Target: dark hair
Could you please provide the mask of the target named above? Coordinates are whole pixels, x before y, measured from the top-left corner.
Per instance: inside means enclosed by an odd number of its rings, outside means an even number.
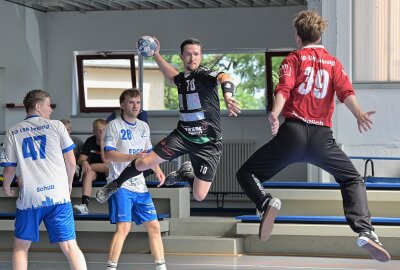
[[[317,42],[321,37],[328,24],[327,20],[321,17],[314,9],[310,11],[301,11],[296,17],[293,21],[293,24],[296,30],[297,34],[301,39],[303,44],[309,44]]]
[[[28,114],[30,110],[34,108],[37,103],[40,102],[44,101],[46,98],[50,98],[51,97],[50,94],[43,90],[37,89],[36,89],[28,92],[25,96],[23,100],[23,103],[26,111]]]
[[[181,53],[182,56],[184,49],[184,47],[187,45],[197,45],[201,48],[202,48],[202,44],[198,39],[192,38],[190,38],[185,40],[181,43],[180,47]]]
[[[132,98],[132,97],[136,97],[141,96],[140,90],[136,88],[129,88],[131,89],[127,89],[122,92],[119,98],[120,104],[124,102],[126,97],[127,96],[128,96]]]

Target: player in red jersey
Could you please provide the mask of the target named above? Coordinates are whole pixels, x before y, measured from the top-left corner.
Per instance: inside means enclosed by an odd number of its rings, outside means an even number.
[[[314,11],[301,11],[294,20],[294,26],[296,30],[295,38],[298,49],[287,56],[283,61],[280,68],[280,80],[275,90],[274,106],[268,117],[271,127],[273,139],[256,151],[242,166],[237,173],[237,180],[248,197],[256,204],[261,219],[259,235],[262,240],[267,240],[270,236],[276,215],[280,209],[281,203],[278,198],[273,198],[263,187],[260,183],[268,180],[285,167],[295,162],[307,162],[315,165],[332,174],[340,185],[346,219],[353,231],[359,234],[357,244],[367,250],[374,259],[381,261],[390,261],[390,255],[382,246],[371,224],[371,217],[368,205],[365,184],[363,179],[345,153],[338,146],[333,138],[331,128],[332,124],[331,119],[334,108],[334,95],[347,106],[356,118],[359,131],[367,131],[371,128],[372,122],[370,117],[375,111],[363,112],[356,99],[352,85],[340,62],[327,51],[320,43],[322,34],[328,23]],[[280,127],[278,116],[282,113],[285,120]]]

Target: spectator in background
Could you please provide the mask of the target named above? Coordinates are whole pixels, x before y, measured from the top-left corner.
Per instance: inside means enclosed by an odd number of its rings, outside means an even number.
[[[74,154],[77,161],[78,159],[80,154],[84,143],[83,142],[79,137],[75,136],[71,136],[72,132],[73,132],[72,125],[71,121],[68,119],[61,119],[60,121],[63,123],[67,130],[71,138],[75,145],[74,152]]]
[[[93,121],[93,133],[95,134],[87,139],[84,144],[80,155],[78,159],[77,164],[81,166],[83,175],[82,192],[82,203],[79,205],[73,205],[74,213],[79,214],[88,214],[89,212],[88,208],[91,194],[92,190],[92,182],[97,181],[105,181],[108,174],[108,165],[104,158],[103,145],[103,141],[102,139],[107,123],[104,119],[97,119]]]
[[[72,124],[70,120],[68,119],[61,119],[60,121],[63,123],[67,130],[67,131],[75,145],[75,148],[73,149],[74,153],[75,159],[78,160],[81,150],[82,150],[83,142],[80,138],[75,136],[71,136],[72,132]],[[81,168],[80,168],[77,163],[73,181],[75,182],[79,182],[81,179]]]

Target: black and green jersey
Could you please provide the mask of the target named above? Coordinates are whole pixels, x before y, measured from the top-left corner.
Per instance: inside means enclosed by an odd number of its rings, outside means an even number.
[[[220,140],[222,136],[221,131],[220,108],[219,104],[217,76],[223,72],[213,71],[207,68],[200,66],[198,69],[188,74],[182,72],[173,78],[178,89],[179,105],[179,114],[180,120],[177,129],[180,134],[185,138],[196,143],[204,143],[211,141]]]

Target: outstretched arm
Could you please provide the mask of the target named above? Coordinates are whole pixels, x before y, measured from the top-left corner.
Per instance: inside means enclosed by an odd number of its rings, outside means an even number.
[[[356,99],[355,95],[349,95],[344,101],[344,103],[347,107],[353,114],[357,120],[358,129],[361,134],[364,129],[364,131],[368,131],[372,126],[372,121],[370,118],[371,115],[375,113],[375,111],[373,111],[363,112]]]
[[[157,38],[154,37],[158,45],[156,50],[153,56],[156,62],[167,81],[171,84],[174,85],[174,77],[180,73],[170,64],[160,55],[160,43]]]
[[[234,85],[230,76],[231,75],[229,75],[225,73],[222,73],[218,75],[217,80],[220,85],[221,83],[221,87],[223,91],[223,94],[226,107],[228,111],[228,115],[236,117],[241,112],[240,103],[236,100],[233,98],[234,90]]]

